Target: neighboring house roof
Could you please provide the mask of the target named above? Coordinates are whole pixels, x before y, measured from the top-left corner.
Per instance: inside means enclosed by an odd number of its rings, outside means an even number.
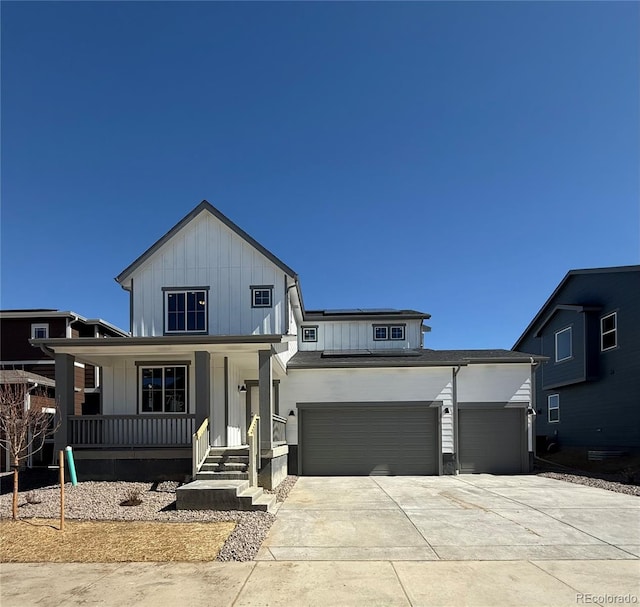
[[[322,310],[306,310],[304,316],[305,322],[320,321],[343,320],[380,320],[395,321],[415,319],[428,319],[432,316],[427,313],[414,310],[376,309],[365,309],[360,308],[356,309]]]
[[[98,325],[122,336],[128,336],[129,333],[112,324],[102,319],[98,318],[89,319],[71,310],[65,311],[54,309],[11,309],[9,310],[0,310],[0,319],[5,318],[69,318],[75,321],[79,321],[88,325]]]
[[[288,361],[287,368],[292,369],[339,368],[397,367],[465,366],[470,364],[493,363],[530,363],[534,361],[546,360],[546,357],[531,354],[500,349],[494,350],[446,350],[408,349],[406,350],[367,350],[345,351],[320,351],[298,352]]]
[[[0,384],[17,384],[24,383],[35,384],[50,387],[55,387],[55,381],[51,379],[38,374],[22,370],[0,370]]]
[[[115,279],[120,285],[139,267],[186,225],[190,222],[202,212],[207,212],[211,214],[223,223],[240,237],[251,245],[292,278],[297,280],[297,273],[238,226],[207,201],[204,200],[141,255],[118,275]]]
[[[524,339],[543,317],[546,323],[557,310],[549,310],[550,305],[572,277],[593,274],[613,273],[624,272],[640,272],[640,265],[630,265],[628,266],[620,266],[599,268],[581,269],[576,269],[569,271],[546,301],[521,335],[515,343],[512,349],[517,350]],[[575,302],[562,302],[568,305],[575,304]]]

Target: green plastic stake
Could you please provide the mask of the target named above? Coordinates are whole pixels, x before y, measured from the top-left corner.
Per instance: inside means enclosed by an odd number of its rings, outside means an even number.
[[[77,478],[72,448],[71,446],[67,446],[65,449],[68,466],[72,484],[72,486],[77,486]]]

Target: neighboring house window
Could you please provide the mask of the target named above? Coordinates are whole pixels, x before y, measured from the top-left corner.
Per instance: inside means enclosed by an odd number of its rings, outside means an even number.
[[[252,307],[256,308],[265,307],[272,307],[272,296],[273,286],[251,286]]]
[[[31,324],[31,339],[48,339],[49,335],[49,326],[46,322],[42,324]]]
[[[374,326],[374,340],[387,340],[388,338],[388,327],[384,326]]]
[[[317,327],[302,327],[302,342],[317,342]]]
[[[617,347],[617,313],[615,312],[601,318],[601,350],[604,351]]]
[[[572,327],[568,327],[555,333],[555,361],[558,362],[572,358]]]
[[[559,394],[548,395],[548,423],[554,423],[559,422]]]
[[[374,340],[378,341],[385,340],[405,340],[405,329],[404,325],[389,325],[391,326],[374,325]]]
[[[186,413],[187,391],[187,366],[174,366],[140,367],[140,374],[141,380],[140,387],[141,413]]]
[[[166,300],[165,305],[165,333],[202,332],[206,332],[207,328],[207,290],[187,290],[183,291],[165,291]]]

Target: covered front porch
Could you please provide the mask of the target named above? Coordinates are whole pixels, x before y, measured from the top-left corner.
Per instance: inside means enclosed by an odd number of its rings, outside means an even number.
[[[196,336],[181,337],[39,340],[55,359],[57,392],[62,421],[55,437],[55,451],[70,445],[75,449],[80,476],[85,471],[89,477],[139,476],[147,480],[175,479],[183,481],[198,476],[211,449],[246,449],[248,455],[251,442],[255,443],[255,467],[260,476],[260,485],[269,488],[286,475],[287,446],[285,438],[286,418],[279,412],[279,383],[286,375],[285,361],[289,348],[288,338],[279,335],[228,337]],[[100,415],[73,415],[74,390],[73,375],[76,361],[87,362],[101,367]],[[259,431],[248,433],[253,420]]]

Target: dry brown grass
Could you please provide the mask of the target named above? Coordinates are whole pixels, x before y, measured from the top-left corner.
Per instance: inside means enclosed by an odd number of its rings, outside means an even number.
[[[235,522],[191,523],[84,521],[66,520],[64,532],[59,530],[59,520],[51,519],[8,520],[0,520],[0,562],[124,562],[213,561],[235,526]]]

